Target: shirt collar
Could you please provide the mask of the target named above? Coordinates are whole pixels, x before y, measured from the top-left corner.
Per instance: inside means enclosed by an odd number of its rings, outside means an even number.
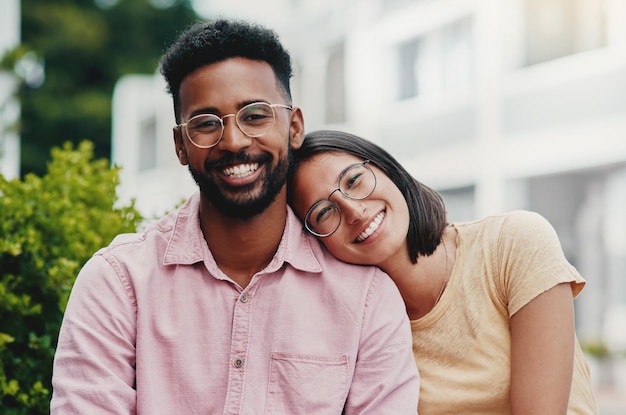
[[[172,232],[165,251],[164,260],[164,265],[175,264],[192,264],[206,261],[215,263],[201,231],[199,218],[200,194],[196,191],[175,214]],[[311,244],[319,244],[316,238],[304,231],[301,223],[288,205],[287,208],[287,216],[285,229],[276,253],[264,272],[273,272],[281,268],[285,262],[297,269],[309,272],[321,272],[322,268],[314,254]]]
[[[310,272],[321,272],[322,268],[314,254],[311,244],[319,244],[316,238],[305,231],[301,223],[289,206],[287,206],[287,216],[285,230],[277,251],[273,259],[267,267],[268,272],[276,270],[285,262],[290,264],[297,269]]]
[[[205,258],[205,248],[206,244],[200,226],[199,218],[200,196],[199,192],[195,192],[184,204],[178,211],[171,214],[174,220],[172,232],[165,251],[164,260],[164,265],[177,264],[193,264],[198,262],[202,262]]]

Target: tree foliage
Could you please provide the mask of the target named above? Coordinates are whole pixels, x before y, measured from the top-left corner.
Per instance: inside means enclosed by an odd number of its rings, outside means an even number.
[[[97,249],[108,244],[117,233],[134,231],[142,219],[132,203],[128,206],[117,206],[116,188],[118,184],[118,169],[110,167],[106,159],[93,160],[93,143],[83,140],[76,149],[68,142],[61,148],[53,148],[47,174],[41,177],[31,173],[20,179],[8,181],[0,175],[0,410],[3,415],[48,414],[51,391],[51,373],[53,357],[63,313],[71,287],[80,268]]]
[[[22,0],[22,51],[34,52],[45,68],[45,81],[39,86],[34,87],[25,82],[18,92],[22,107],[21,128],[21,175],[31,172],[43,174],[51,148],[68,140],[76,144],[86,138],[95,144],[94,152],[97,157],[110,157],[111,126],[111,102],[114,85],[121,76],[131,73],[152,73],[156,71],[160,55],[175,36],[198,17],[187,0]]]

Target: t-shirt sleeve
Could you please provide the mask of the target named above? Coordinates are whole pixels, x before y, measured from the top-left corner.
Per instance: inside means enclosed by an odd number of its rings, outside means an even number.
[[[559,284],[569,282],[572,287],[572,292],[574,297],[578,295],[585,285],[585,281],[575,268],[565,258],[557,233],[548,221],[537,213],[525,211],[516,211],[507,216],[504,220],[501,227],[497,246],[501,281],[508,304],[509,316],[513,315],[537,296]]]

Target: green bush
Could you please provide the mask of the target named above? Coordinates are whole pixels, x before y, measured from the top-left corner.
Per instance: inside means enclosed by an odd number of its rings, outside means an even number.
[[[52,159],[44,176],[27,175],[23,180],[16,179],[8,181],[0,175],[0,410],[3,415],[49,414],[52,362],[62,317],[72,285],[80,268],[97,249],[108,244],[117,233],[134,231],[142,219],[131,201],[130,206],[118,206],[116,192],[119,181],[118,168],[109,166],[106,160],[93,160],[93,144],[85,140],[75,149],[68,142],[62,149],[54,148],[51,153]]]

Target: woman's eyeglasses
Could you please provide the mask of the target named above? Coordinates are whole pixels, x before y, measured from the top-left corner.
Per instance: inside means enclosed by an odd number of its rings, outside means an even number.
[[[376,186],[376,176],[368,164],[370,160],[365,160],[364,162],[355,164],[348,167],[341,173],[338,179],[338,188],[329,194],[328,198],[320,200],[313,204],[307,213],[304,220],[305,228],[314,235],[320,237],[327,237],[334,233],[340,225],[341,221],[341,215],[339,207],[336,203],[331,200],[332,195],[338,190],[344,197],[355,200],[361,200],[367,198],[374,190]]]

